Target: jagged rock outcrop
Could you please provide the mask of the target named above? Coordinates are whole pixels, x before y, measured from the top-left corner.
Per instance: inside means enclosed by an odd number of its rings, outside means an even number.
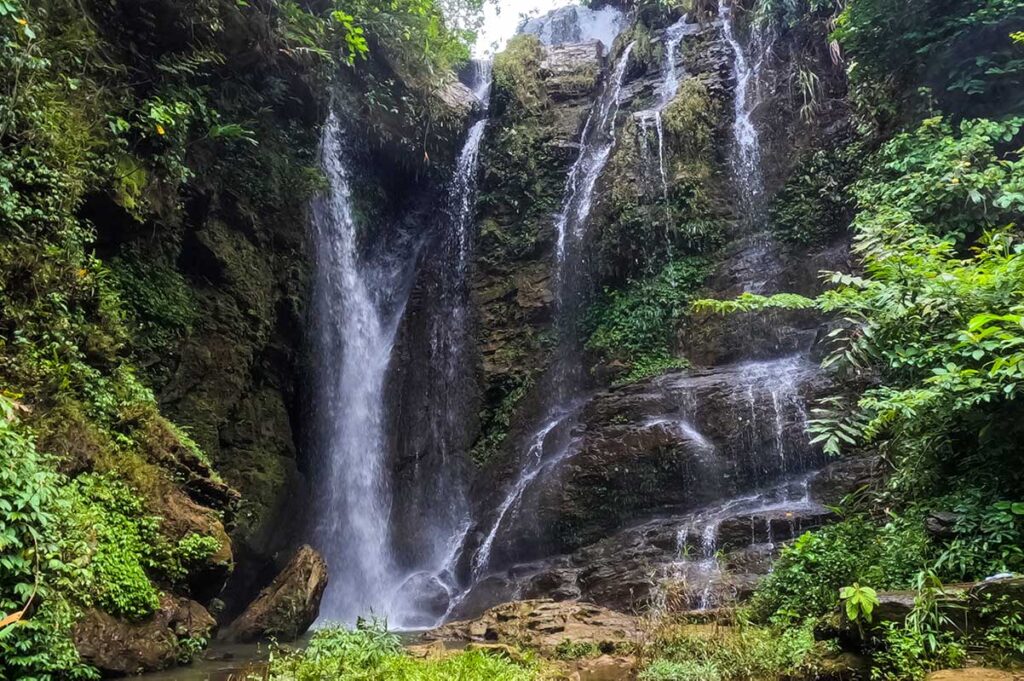
[[[520,564],[491,575],[474,586],[456,609],[455,616],[472,617],[490,604],[512,598],[581,599],[623,612],[636,612],[657,603],[672,610],[684,610],[735,602],[749,596],[758,580],[770,570],[772,560],[786,542],[835,518],[811,492],[816,473],[690,513],[668,515],[629,527],[568,554]]]
[[[117,676],[138,674],[166,669],[191,659],[192,655],[209,641],[216,629],[216,621],[200,604],[187,599],[165,595],[161,599],[157,613],[140,622],[129,622],[95,609],[87,610],[73,628],[74,642],[83,660],[105,675]]]
[[[248,642],[271,638],[284,642],[292,641],[303,635],[317,618],[321,599],[328,582],[328,567],[320,554],[307,544],[299,549],[280,573],[226,630],[225,638],[232,641]]]

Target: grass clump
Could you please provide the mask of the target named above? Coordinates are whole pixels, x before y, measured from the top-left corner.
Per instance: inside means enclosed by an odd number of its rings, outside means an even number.
[[[813,673],[825,651],[822,644],[816,643],[810,627],[779,629],[741,624],[733,626],[669,624],[656,633],[651,649],[652,660],[645,665],[639,675],[639,681],[766,681],[791,677],[803,672]]]
[[[306,649],[298,652],[273,657],[267,672],[268,681],[325,681],[342,678],[351,681],[531,681],[539,678],[539,668],[532,663],[518,663],[482,650],[471,650],[436,659],[418,659],[411,656],[403,649],[400,638],[381,623],[361,621],[354,630],[339,628],[321,630],[314,635]]]

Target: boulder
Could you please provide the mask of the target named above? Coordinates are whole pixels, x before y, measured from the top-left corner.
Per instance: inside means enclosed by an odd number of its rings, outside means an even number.
[[[161,599],[157,612],[141,622],[128,622],[96,609],[88,609],[73,627],[73,641],[84,662],[97,668],[103,675],[129,675],[166,669],[188,661],[197,647],[205,646],[216,629],[216,621],[200,604],[188,599],[165,595]]]
[[[305,632],[318,616],[321,598],[328,582],[327,566],[320,554],[307,544],[299,548],[286,566],[231,625],[224,638],[237,642],[250,642],[272,637],[281,642],[294,641]]]
[[[833,506],[839,505],[843,498],[862,488],[872,486],[879,482],[884,474],[881,459],[877,456],[861,456],[832,462],[813,476],[809,482],[811,495],[817,503]]]
[[[955,526],[962,516],[956,512],[935,511],[931,511],[926,519],[925,524],[926,531],[935,539],[946,540],[953,539],[956,535]]]
[[[1006,612],[1017,612],[1024,607],[1024,577],[1005,576],[977,582],[945,585],[937,598],[938,608],[947,611],[963,630],[969,631],[990,625],[999,614]],[[884,591],[878,593],[879,604],[875,610],[875,622],[903,622],[913,609],[917,592],[912,590]]]
[[[635,678],[636,661],[633,657],[622,656],[602,655],[596,658],[582,660],[574,664],[575,668],[567,677],[569,681],[627,681]]]

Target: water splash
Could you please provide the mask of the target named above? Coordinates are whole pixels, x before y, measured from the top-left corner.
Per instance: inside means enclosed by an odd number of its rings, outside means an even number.
[[[728,575],[720,559],[719,529],[725,521],[750,516],[752,522],[755,517],[781,513],[791,514],[801,512],[823,513],[825,508],[810,499],[810,481],[814,474],[806,474],[754,493],[733,498],[710,506],[689,516],[681,521],[676,538],[676,553],[678,557],[664,572],[658,600],[664,601],[664,590],[675,584],[683,583],[687,607],[701,611],[722,605],[720,589]],[[766,524],[768,550],[774,550],[775,542],[772,532],[773,523],[769,520]],[[751,544],[755,544],[757,540],[751,527]],[[788,535],[795,536],[797,528],[791,527]]]
[[[559,448],[554,456],[545,457],[545,448],[552,433],[575,415],[577,411],[575,407],[557,414],[545,422],[532,436],[525,456],[526,462],[522,469],[518,478],[499,506],[495,519],[472,561],[472,576],[475,581],[483,576],[490,565],[492,548],[495,540],[503,526],[509,513],[518,503],[527,489],[542,472],[556,467],[567,458],[572,449],[571,444],[567,443]]]
[[[468,131],[448,187],[446,216],[440,251],[443,265],[433,291],[434,303],[431,307],[428,392],[431,462],[427,470],[420,470],[418,459],[412,485],[417,497],[415,511],[418,516],[415,528],[419,554],[408,568],[409,573],[391,597],[392,624],[399,629],[437,626],[444,613],[439,608],[424,608],[437,602],[429,594],[441,588],[451,597],[457,590],[455,567],[461,555],[463,541],[472,523],[463,454],[468,445],[465,429],[473,403],[469,393],[473,379],[471,362],[466,350],[471,345],[469,287],[479,154],[489,120],[482,117]],[[491,80],[490,62],[482,60],[474,63],[472,88],[486,112]]]

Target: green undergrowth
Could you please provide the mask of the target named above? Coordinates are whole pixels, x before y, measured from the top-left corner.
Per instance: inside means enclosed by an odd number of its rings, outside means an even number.
[[[693,256],[668,263],[656,276],[631,283],[623,289],[611,289],[589,310],[586,324],[588,331],[587,349],[597,353],[605,363],[620,363],[624,368],[616,383],[628,383],[675,368],[685,368],[688,364],[674,353],[674,334],[678,324],[687,313],[692,296],[703,284],[710,271],[711,263],[706,257]]]
[[[741,623],[731,626],[676,624],[670,623],[657,630],[647,653],[650,657],[638,675],[638,681],[769,681],[794,678],[814,678],[823,658],[829,651],[826,645],[816,641],[810,627],[798,627],[778,630]]]
[[[268,671],[257,678],[272,681],[326,681],[343,678],[355,681],[531,681],[539,678],[539,663],[532,661],[514,662],[500,653],[483,650],[466,651],[435,659],[414,658],[403,649],[401,639],[377,623],[361,623],[355,630],[330,629],[317,632],[304,650],[295,653],[274,655],[271,660]]]
[[[242,226],[235,239],[256,254],[252,241],[298,243],[299,239],[266,237],[273,215],[299,233],[306,199],[322,184],[315,157],[322,100],[337,70],[360,64],[372,49],[385,50],[425,98],[465,56],[467,33],[445,29],[438,6],[430,0],[357,4],[194,0],[144,2],[0,1],[0,441],[0,617],[13,616],[0,630],[0,679],[91,678],[70,642],[70,628],[83,609],[94,607],[126,620],[144,620],[158,608],[162,593],[187,594],[194,574],[230,569],[223,524],[230,521],[232,507],[205,509],[189,499],[179,486],[189,474],[206,476],[215,487],[222,483],[189,430],[165,419],[150,387],[168,382],[179,346],[210,319],[198,290],[233,275],[245,300],[235,326],[241,327],[259,313],[246,285],[257,268],[223,271],[213,257],[179,259],[190,231],[226,221]],[[212,239],[224,235],[212,227],[204,233]]]

